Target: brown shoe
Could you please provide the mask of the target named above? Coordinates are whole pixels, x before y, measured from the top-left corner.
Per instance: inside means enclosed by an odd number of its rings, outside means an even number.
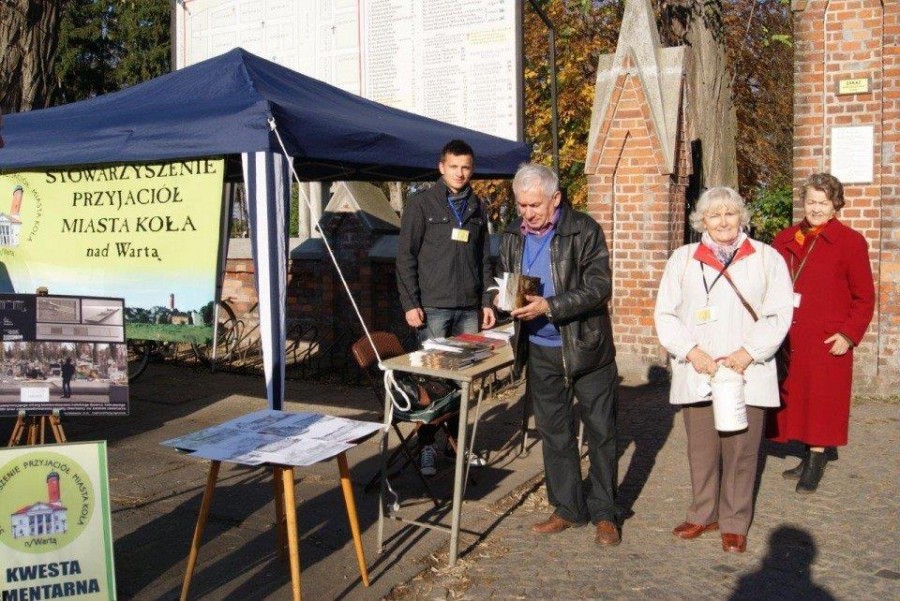
[[[685,540],[690,540],[695,539],[702,535],[703,533],[718,530],[718,524],[716,521],[706,525],[695,524],[688,522],[684,522],[676,527],[672,531],[675,536]]]
[[[596,523],[596,531],[595,542],[600,545],[607,546],[615,546],[620,544],[621,540],[621,536],[618,527],[612,521],[604,520]]]
[[[567,520],[554,513],[549,518],[544,521],[536,523],[530,528],[534,532],[542,534],[553,534],[561,532],[571,527],[578,527],[584,525],[580,523]]]
[[[723,552],[742,553],[746,551],[746,536],[744,535],[725,533],[721,533]]]

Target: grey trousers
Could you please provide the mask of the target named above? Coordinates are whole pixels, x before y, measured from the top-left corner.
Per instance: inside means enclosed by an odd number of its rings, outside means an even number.
[[[684,406],[682,411],[687,437],[687,447],[693,498],[686,517],[687,522],[703,525],[718,521],[721,533],[746,535],[753,516],[753,494],[757,468],[758,455],[765,419],[765,408],[747,406],[748,429],[735,433],[719,433],[715,428],[711,403]]]

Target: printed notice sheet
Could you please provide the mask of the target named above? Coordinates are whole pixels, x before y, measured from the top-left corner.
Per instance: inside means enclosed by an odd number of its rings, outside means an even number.
[[[309,412],[287,412],[266,409],[254,412],[221,424],[165,441],[160,444],[187,451],[196,456],[211,460],[226,461],[248,465],[271,464],[305,466],[329,459],[355,446],[354,442],[383,429],[383,424],[348,419]]]

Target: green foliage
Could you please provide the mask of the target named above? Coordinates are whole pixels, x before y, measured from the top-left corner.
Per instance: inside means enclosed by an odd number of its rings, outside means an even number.
[[[289,215],[285,216],[288,221],[289,233],[289,237],[297,237],[299,234],[299,208],[300,204],[299,193],[299,188],[296,182],[293,182],[291,186],[291,192],[289,210]]]
[[[116,84],[120,88],[139,83],[170,72],[170,40],[171,0],[136,0],[126,1],[120,0],[110,3],[117,17],[113,28],[110,33],[116,46],[117,58],[115,69]]]
[[[99,95],[115,89],[112,60],[113,46],[108,34],[111,14],[107,3],[92,1],[76,0],[65,4],[60,21],[59,46],[56,68],[57,84],[56,103],[61,104],[77,101]]]
[[[202,317],[204,324],[212,324],[215,314],[214,308],[215,306],[215,301],[211,301],[202,307],[201,307],[199,311]]]
[[[169,0],[71,0],[64,5],[61,19],[58,57],[55,71],[57,82],[56,104],[72,102],[118,90],[169,72],[170,68],[170,33],[171,5]]]
[[[752,211],[751,222],[755,238],[766,243],[770,243],[776,234],[791,224],[793,205],[792,190],[790,184],[780,184],[769,187],[763,187],[758,189],[749,205]]]

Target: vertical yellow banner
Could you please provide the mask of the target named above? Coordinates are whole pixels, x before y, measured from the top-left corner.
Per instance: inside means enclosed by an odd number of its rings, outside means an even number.
[[[109,499],[106,442],[85,443],[4,449],[0,450],[0,557],[4,557],[0,576],[0,596],[4,600],[75,598],[88,600],[111,600],[116,598],[115,578]]]

